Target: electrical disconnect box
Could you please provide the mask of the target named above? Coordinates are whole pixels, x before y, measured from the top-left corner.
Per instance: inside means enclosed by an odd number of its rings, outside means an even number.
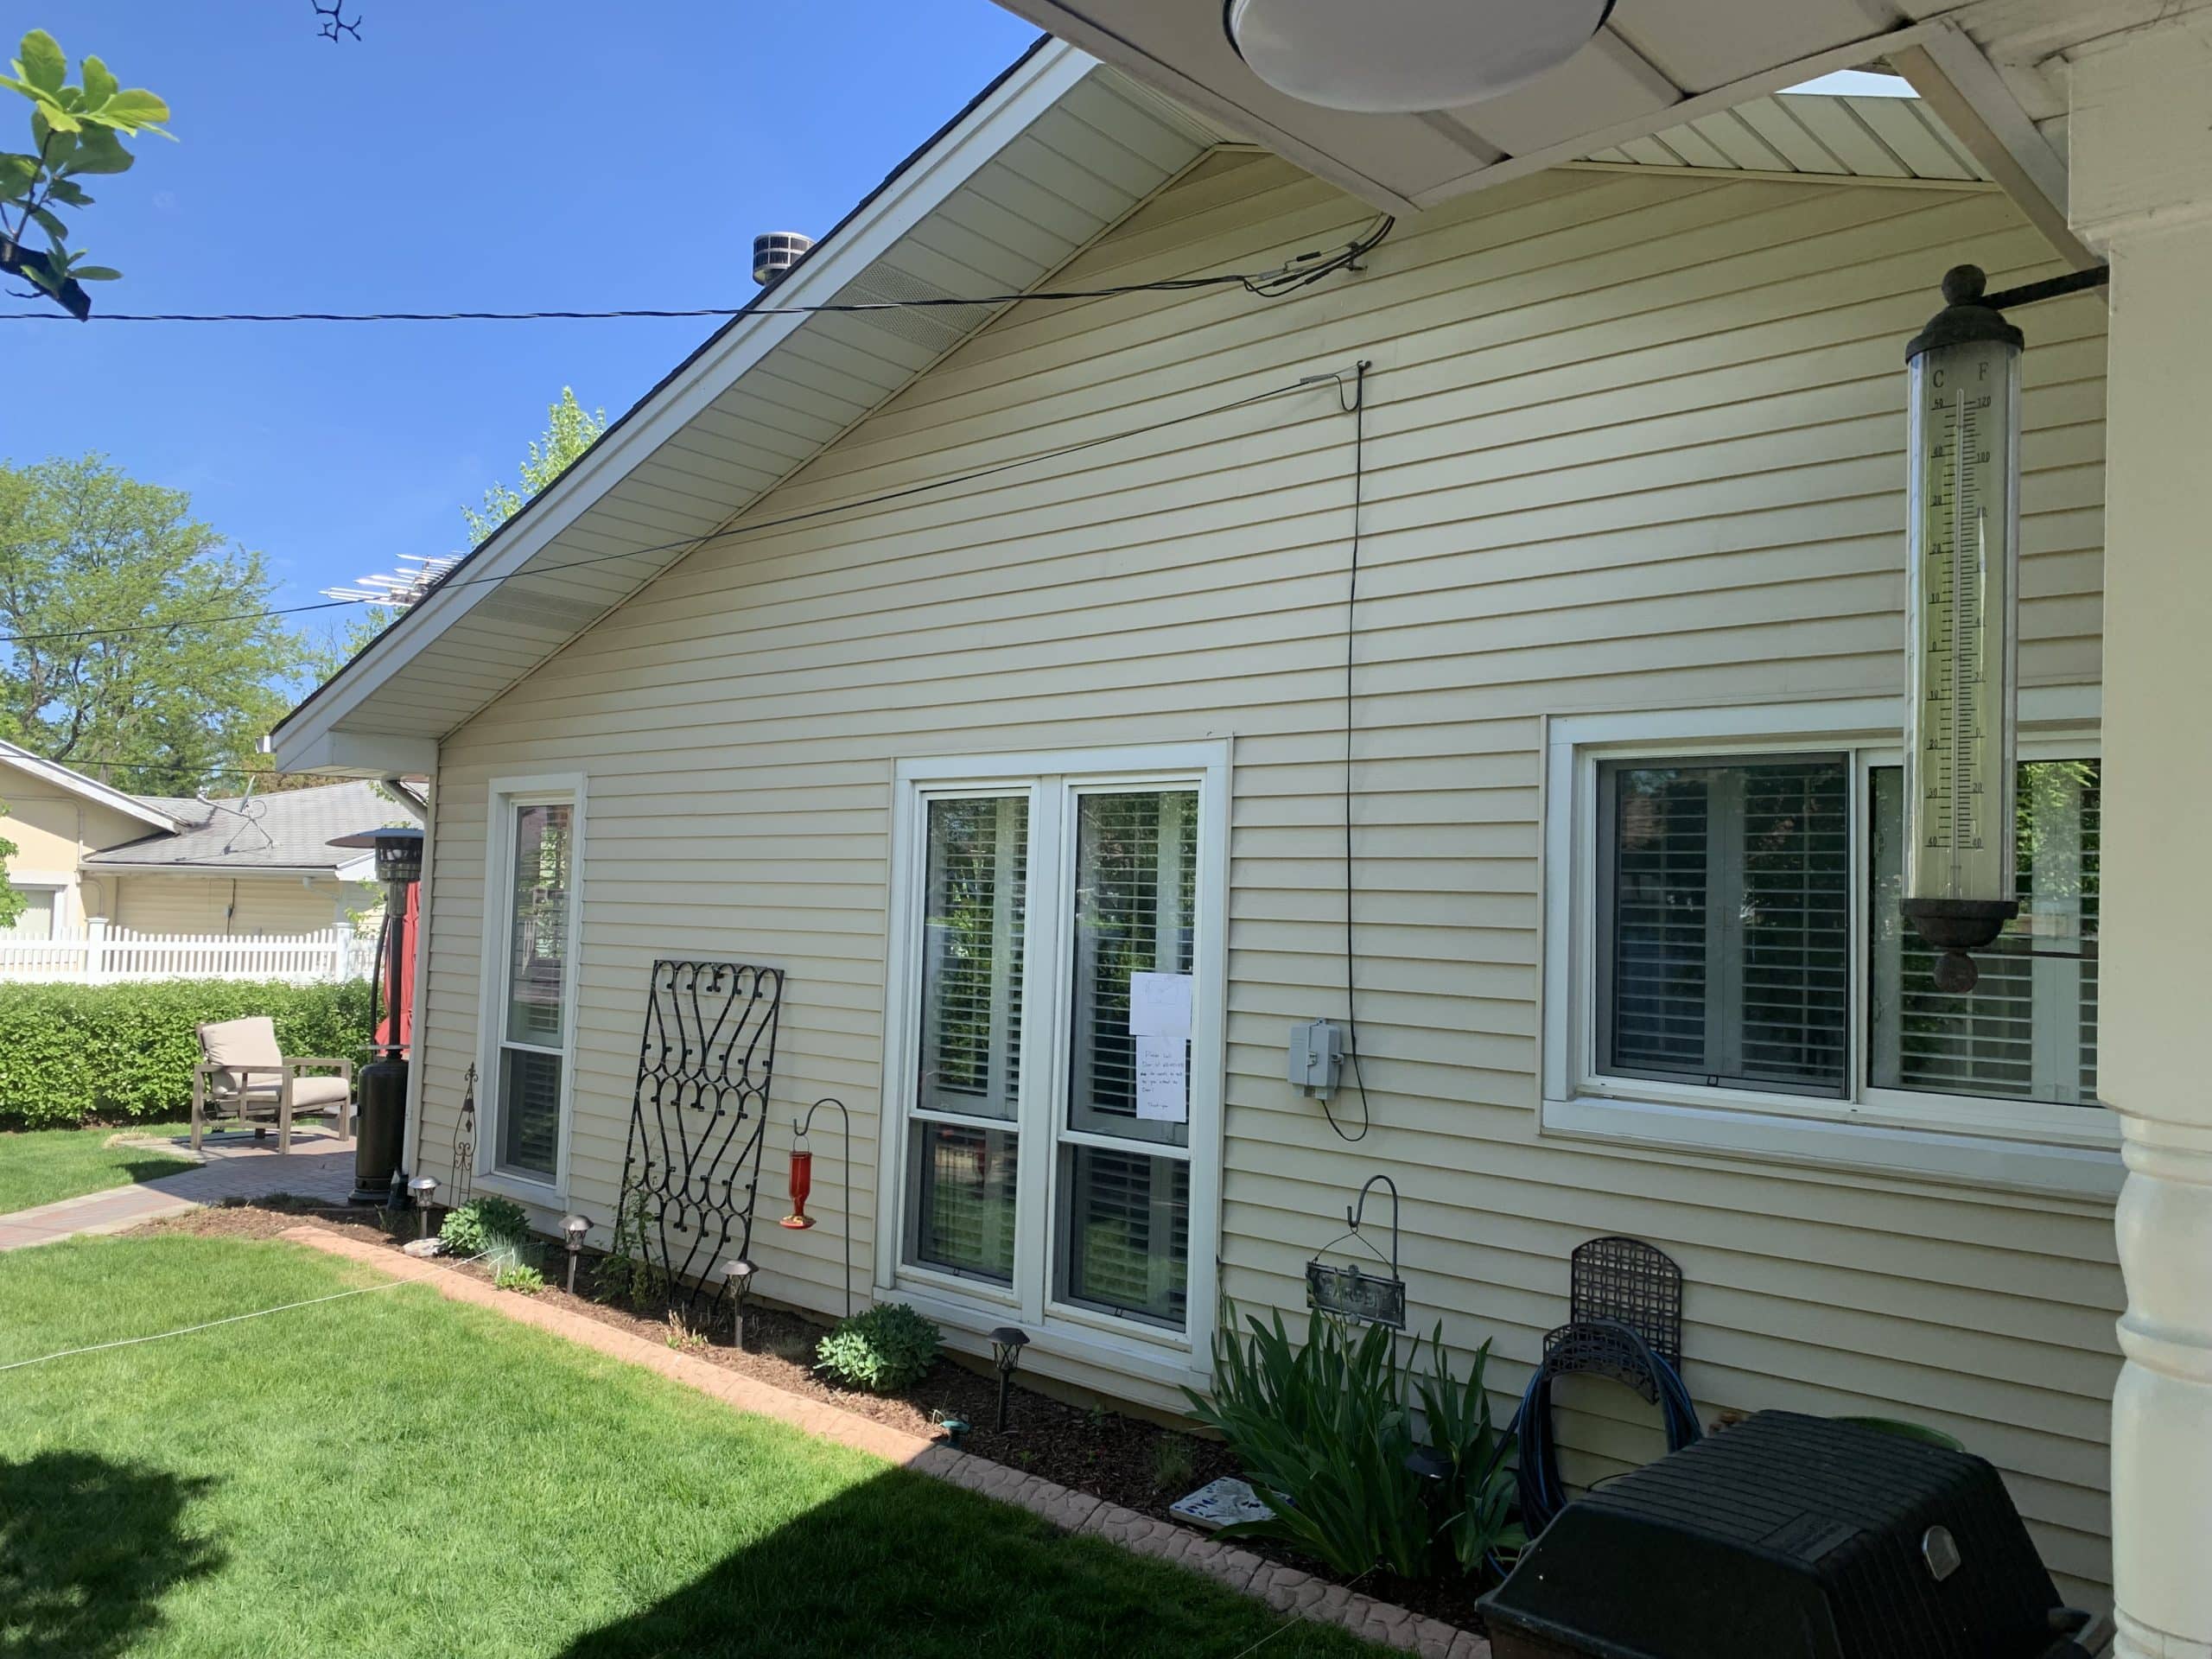
[[[1343,1035],[1338,1027],[1326,1020],[1318,1020],[1293,1026],[1289,1039],[1287,1077],[1306,1097],[1328,1097],[1337,1088],[1343,1060]]]

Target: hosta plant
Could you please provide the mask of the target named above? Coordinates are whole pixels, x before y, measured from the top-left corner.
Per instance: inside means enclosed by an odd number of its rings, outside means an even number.
[[[885,1302],[841,1321],[817,1345],[815,1368],[845,1386],[880,1394],[896,1393],[921,1381],[935,1361],[941,1341],[940,1329],[908,1304]]]

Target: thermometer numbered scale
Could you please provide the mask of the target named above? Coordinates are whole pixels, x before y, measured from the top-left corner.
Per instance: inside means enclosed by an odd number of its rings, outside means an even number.
[[[1985,276],[1975,266],[1958,266],[1943,278],[1945,308],[1909,346],[1909,696],[1905,749],[1906,838],[1903,913],[1940,952],[1935,982],[1944,991],[1970,991],[1979,975],[1967,952],[1992,944],[2019,910],[2015,889],[2016,618],[2022,333],[1983,301]]]

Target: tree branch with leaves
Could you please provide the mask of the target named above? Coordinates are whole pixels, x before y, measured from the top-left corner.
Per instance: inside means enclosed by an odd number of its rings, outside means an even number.
[[[89,208],[94,200],[77,181],[84,176],[121,174],[136,162],[121,138],[149,134],[174,139],[159,124],[170,118],[166,102],[143,88],[125,88],[101,59],[88,54],[80,60],[80,81],[69,83],[67,56],[51,35],[35,29],[23,37],[11,76],[0,76],[1,83],[30,100],[31,153],[0,152],[0,269],[22,276],[81,320],[89,314],[90,303],[79,283],[120,278],[115,268],[85,264],[85,251],[68,248],[69,227],[55,210]],[[45,234],[48,246],[43,254],[24,245],[34,226]]]

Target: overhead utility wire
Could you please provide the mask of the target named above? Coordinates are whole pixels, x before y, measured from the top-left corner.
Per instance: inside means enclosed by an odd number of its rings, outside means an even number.
[[[569,310],[334,313],[330,312],[189,314],[93,313],[86,320],[115,322],[227,323],[522,321],[644,319],[685,319],[852,314],[991,306],[1037,302],[1081,302],[1146,293],[1181,292],[1236,286],[1261,299],[1285,297],[1354,264],[1390,233],[1395,219],[1385,214],[1360,236],[1341,248],[1306,251],[1268,270],[1183,277],[1084,289],[1039,290],[969,296],[944,296],[880,301],[830,302],[810,304],[588,310]],[[36,310],[0,313],[0,319],[78,321],[60,311]]]
[[[539,577],[567,570],[670,551],[682,556],[713,544],[845,512],[891,503],[1247,408],[1319,385],[1341,385],[1341,371],[1311,375],[1258,392],[1153,423],[1033,453],[988,466],[859,499],[831,504],[678,541],[509,572],[470,577],[450,575],[427,590],[418,605],[446,590]],[[0,636],[2,645],[179,631],[353,606],[363,601],[335,601],[226,615],[131,625]],[[131,760],[91,761],[86,764],[137,765]]]

